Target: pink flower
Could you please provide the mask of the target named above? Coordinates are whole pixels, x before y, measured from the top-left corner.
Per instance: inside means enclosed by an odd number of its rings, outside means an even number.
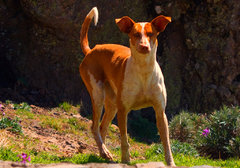
[[[30,156],[28,157],[26,153],[22,153],[22,154],[17,156],[21,159],[22,159],[21,163],[26,164],[27,160],[29,163],[31,160]]]
[[[206,137],[209,135],[210,131],[210,130],[211,129],[207,128],[203,130],[202,135]]]

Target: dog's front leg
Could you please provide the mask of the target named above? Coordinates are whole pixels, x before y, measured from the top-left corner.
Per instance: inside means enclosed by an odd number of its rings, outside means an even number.
[[[126,110],[124,108],[120,108],[117,113],[118,125],[120,130],[121,140],[121,161],[124,163],[128,163],[130,162],[129,145],[127,135],[127,114],[128,114]]]
[[[167,163],[167,165],[171,166],[175,166],[174,160],[173,159],[171,150],[170,146],[169,133],[168,126],[168,122],[167,118],[165,114],[165,110],[160,106],[162,105],[157,104],[153,106],[156,114],[156,122],[157,126],[160,136],[164,149],[165,153],[165,159]]]

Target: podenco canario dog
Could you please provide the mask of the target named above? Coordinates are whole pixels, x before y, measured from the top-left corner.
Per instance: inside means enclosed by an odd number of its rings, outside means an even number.
[[[117,113],[118,125],[120,130],[121,140],[121,144],[122,162],[130,162],[129,145],[127,135],[127,116],[130,110],[135,110],[146,107],[153,106],[156,114],[157,128],[158,128],[165,152],[165,159],[168,165],[175,166],[170,147],[168,123],[165,113],[166,101],[166,92],[163,75],[159,66],[156,60],[157,40],[157,35],[164,30],[167,24],[172,21],[170,17],[160,16],[157,17],[150,22],[144,22],[136,23],[130,18],[126,16],[115,20],[117,25],[122,32],[128,34],[130,43],[130,48],[121,45],[111,44],[96,45],[93,49],[90,49],[88,42],[88,31],[90,23],[93,18],[96,26],[98,19],[98,11],[95,6],[88,14],[84,21],[81,29],[80,40],[82,50],[85,56],[80,66],[80,74],[90,95],[92,104],[93,116],[93,120],[92,131],[101,155],[103,158],[114,159],[105,145],[105,139],[109,125]],[[105,104],[105,112],[100,125],[100,122],[103,106]]]

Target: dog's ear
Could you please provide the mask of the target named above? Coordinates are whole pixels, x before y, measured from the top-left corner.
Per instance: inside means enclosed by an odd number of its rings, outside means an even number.
[[[158,32],[163,32],[168,23],[172,22],[171,21],[171,17],[168,17],[161,15],[157,17],[151,21],[151,23]]]
[[[115,21],[120,30],[121,31],[128,34],[129,33],[130,33],[135,22],[129,17],[127,16],[125,16],[119,19],[115,19]]]

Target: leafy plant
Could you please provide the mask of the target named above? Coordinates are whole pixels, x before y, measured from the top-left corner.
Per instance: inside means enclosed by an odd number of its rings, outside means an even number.
[[[198,137],[196,141],[197,147],[199,150],[201,154],[210,156],[213,158],[220,158],[224,159],[235,156],[240,157],[240,132],[239,134],[240,125],[239,120],[240,122],[240,109],[237,107],[231,107],[231,108],[224,106],[221,110],[217,111],[214,112],[209,118],[209,123],[204,126],[209,129],[209,131],[208,135],[203,135],[202,130],[199,130]]]
[[[196,114],[190,113],[183,111],[180,114],[175,116],[171,121],[169,125],[169,130],[171,138],[176,139],[182,142],[187,142],[192,143],[196,138],[197,133],[199,128],[202,128],[203,125],[208,122],[205,116],[201,116]]]
[[[19,122],[19,118],[17,117],[14,119],[12,119],[8,117],[3,117],[0,121],[0,129],[7,129],[12,132],[17,133],[22,133],[22,128]]]

